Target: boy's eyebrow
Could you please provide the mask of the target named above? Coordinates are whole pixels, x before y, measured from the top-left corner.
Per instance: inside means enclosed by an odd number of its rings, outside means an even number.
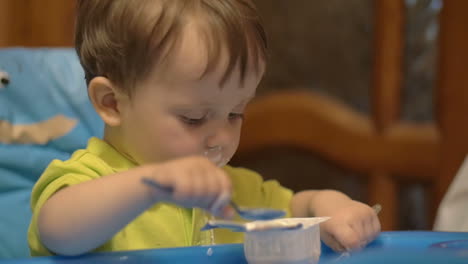
[[[245,104],[250,101],[254,98],[255,98],[256,94],[255,92],[253,95],[250,95],[246,97],[237,104],[237,106],[240,105]],[[200,102],[195,105],[198,107],[212,107],[214,104],[211,102]],[[183,108],[187,108],[187,109],[192,107],[194,105],[189,103],[187,104],[180,104],[176,107]]]
[[[252,95],[250,95],[246,97],[237,104],[237,106],[241,105],[246,104],[252,100],[254,97],[255,99],[256,94],[255,93]]]
[[[256,93],[254,92],[253,94],[247,97],[243,100],[240,102],[244,103],[242,102],[248,102],[252,100],[256,97]]]

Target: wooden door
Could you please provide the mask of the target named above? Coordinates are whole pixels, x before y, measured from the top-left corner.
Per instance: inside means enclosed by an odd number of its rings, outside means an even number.
[[[403,73],[405,14],[404,0],[375,0],[374,28],[375,28],[373,73],[372,78],[372,115],[368,116],[358,113],[333,98],[325,97],[310,91],[305,92],[292,89],[279,92],[273,92],[254,101],[248,108],[237,158],[270,146],[290,146],[307,150],[317,154],[343,167],[368,174],[368,202],[372,204],[379,203],[383,208],[380,216],[383,230],[398,230],[398,194],[402,181],[424,182],[428,186],[431,212],[428,218],[433,222],[436,209],[447,188],[468,150],[468,66],[468,31],[466,27],[468,23],[468,1],[460,0],[445,0],[440,16],[440,28],[439,53],[435,111],[437,116],[436,121],[431,123],[411,123],[400,119]]]
[[[74,16],[75,0],[2,0],[0,3],[0,47],[11,46],[42,46],[46,47],[55,46],[73,46]]]

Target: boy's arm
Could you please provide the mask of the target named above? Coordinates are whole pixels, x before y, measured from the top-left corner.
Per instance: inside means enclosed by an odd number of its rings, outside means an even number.
[[[143,167],[89,181],[62,189],[52,196],[41,208],[38,219],[38,230],[41,241],[50,251],[62,255],[78,255],[94,249],[103,244],[133,219],[152,205],[152,199],[148,188],[140,183],[141,176],[146,172]]]
[[[88,252],[105,243],[137,216],[157,202],[164,201],[171,202],[188,207],[198,207],[208,209],[221,194],[230,193],[230,181],[223,171],[204,158],[192,157],[156,165],[147,165],[68,187],[57,192],[42,207],[38,217],[38,229],[41,241],[50,251],[62,255],[76,255]],[[141,182],[143,176],[150,177],[164,185],[174,187],[174,192],[172,196],[157,191]]]
[[[380,224],[377,215],[371,207],[360,202],[351,199],[341,192],[330,190],[323,190],[317,191],[309,190],[296,193],[291,202],[291,209],[294,217],[330,216],[332,218],[326,222],[321,224],[321,238],[330,247],[337,251],[341,251],[361,248],[374,239],[380,231]]]

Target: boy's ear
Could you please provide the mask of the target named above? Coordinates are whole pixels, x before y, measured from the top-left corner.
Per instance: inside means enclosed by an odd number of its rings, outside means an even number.
[[[121,116],[120,107],[122,103],[123,98],[121,94],[112,82],[108,79],[104,77],[94,77],[90,82],[88,86],[88,93],[91,101],[95,109],[100,116],[107,125],[112,126],[119,126],[121,122]]]

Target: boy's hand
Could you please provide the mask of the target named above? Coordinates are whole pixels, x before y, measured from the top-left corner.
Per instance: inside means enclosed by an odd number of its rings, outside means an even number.
[[[335,208],[330,215],[331,219],[321,224],[321,238],[326,244],[336,251],[342,251],[357,250],[361,249],[376,238],[380,231],[380,223],[376,213],[372,208],[365,204],[352,200],[350,200],[338,208]]]
[[[229,202],[232,190],[231,182],[227,174],[207,159],[203,157],[187,157],[149,166],[149,174],[143,175],[152,179],[164,186],[173,187],[173,193],[162,192],[155,189],[151,188],[151,196],[154,200],[154,202],[163,201],[177,204],[184,207],[198,207],[209,211],[215,215],[225,218],[231,218],[234,213],[232,209],[226,206]]]

